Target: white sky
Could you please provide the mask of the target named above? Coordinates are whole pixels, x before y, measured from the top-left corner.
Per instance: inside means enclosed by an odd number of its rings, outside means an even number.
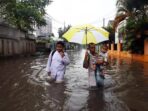
[[[87,24],[91,24],[96,26],[99,27],[103,26],[103,18],[105,18],[105,24],[107,24],[108,20],[113,20],[116,12],[116,0],[53,0],[53,2],[47,7],[47,11],[48,15],[49,15],[53,18],[52,22],[54,35],[55,33],[55,36],[57,32],[59,27],[64,27],[64,22],[66,26],[70,24],[70,25],[74,26],[75,25]]]

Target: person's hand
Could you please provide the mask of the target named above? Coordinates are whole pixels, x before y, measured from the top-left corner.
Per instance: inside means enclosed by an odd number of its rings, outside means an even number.
[[[108,62],[104,62],[103,65],[106,66],[108,65]]]
[[[96,69],[96,64],[91,64],[90,67],[94,72]]]
[[[60,54],[62,58],[65,56],[65,55],[63,51],[61,51]]]

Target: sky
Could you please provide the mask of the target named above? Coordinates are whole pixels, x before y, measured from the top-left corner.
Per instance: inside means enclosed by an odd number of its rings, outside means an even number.
[[[116,0],[53,0],[53,1],[46,9],[47,13],[52,19],[52,30],[55,35],[57,35],[57,32],[59,27],[63,27],[69,25],[73,25],[71,26],[86,24],[91,24],[97,27],[99,27],[103,26],[103,17],[105,21],[105,25],[107,25],[108,21],[109,20],[113,20],[115,16],[116,10]]]

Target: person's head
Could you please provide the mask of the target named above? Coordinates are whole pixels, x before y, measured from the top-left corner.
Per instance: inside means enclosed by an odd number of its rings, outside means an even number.
[[[89,43],[88,46],[88,48],[91,53],[95,53],[96,47],[95,43]]]
[[[101,52],[106,53],[108,51],[108,47],[106,45],[102,45],[101,48]]]
[[[65,47],[65,45],[62,41],[58,41],[56,44],[56,50],[59,52],[63,51]]]

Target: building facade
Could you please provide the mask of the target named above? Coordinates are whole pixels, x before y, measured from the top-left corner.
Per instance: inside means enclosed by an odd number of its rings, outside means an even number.
[[[52,19],[50,17],[46,16],[43,18],[45,18],[47,25],[46,26],[42,26],[38,28],[37,29],[37,26],[35,31],[37,38],[39,36],[43,36],[41,37],[46,36],[44,37],[51,35],[52,33]]]

